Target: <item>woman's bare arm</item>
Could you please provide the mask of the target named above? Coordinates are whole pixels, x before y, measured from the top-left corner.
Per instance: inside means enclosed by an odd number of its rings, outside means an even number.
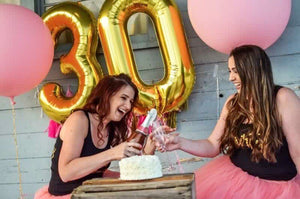
[[[299,123],[300,117],[300,99],[291,89],[285,88],[281,88],[278,92],[276,100],[279,112],[282,122],[282,126],[283,132],[286,137],[288,144],[290,154],[297,168],[298,173],[299,175],[300,169],[300,121]]]

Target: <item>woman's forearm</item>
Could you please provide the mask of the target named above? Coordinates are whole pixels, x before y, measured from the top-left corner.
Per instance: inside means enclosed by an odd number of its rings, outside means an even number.
[[[196,156],[203,157],[214,157],[218,155],[220,153],[219,148],[219,147],[212,144],[208,139],[196,140],[192,140],[181,137],[179,137],[179,149]]]
[[[106,150],[108,151],[101,152],[101,153],[90,156],[77,158],[65,165],[60,165],[59,163],[59,173],[63,181],[66,182],[73,180],[75,180],[83,177],[98,170],[100,168],[106,165],[112,161],[114,159],[110,158],[114,155],[111,154],[111,150]]]

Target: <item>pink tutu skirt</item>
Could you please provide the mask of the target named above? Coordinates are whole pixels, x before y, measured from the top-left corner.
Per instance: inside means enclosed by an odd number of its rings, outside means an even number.
[[[300,199],[300,176],[298,175],[294,178],[288,181],[278,181],[266,180],[250,175],[234,165],[230,160],[229,156],[220,156],[210,162],[196,171],[195,170],[195,175],[196,195],[197,199]]]
[[[35,194],[35,195],[34,199],[71,199],[71,194],[61,196],[57,196],[51,195],[48,191],[48,186],[49,185],[45,186],[37,191]]]
[[[47,185],[40,189],[35,193],[35,195],[34,199],[71,199],[71,194],[60,196],[56,196],[52,195],[48,192],[48,188],[49,186]],[[103,177],[107,177],[118,178],[120,177],[120,173],[118,172],[113,171],[109,170],[106,170],[103,175]]]

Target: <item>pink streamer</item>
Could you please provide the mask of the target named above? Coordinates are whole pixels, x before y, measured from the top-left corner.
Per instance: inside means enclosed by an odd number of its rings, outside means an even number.
[[[48,128],[44,131],[47,132],[48,132],[48,137],[53,138],[57,138],[62,126],[61,124],[54,121],[55,120],[50,120],[49,123]],[[70,90],[70,86],[68,86],[68,88],[66,92],[66,97],[72,97],[73,95],[72,91]]]
[[[61,124],[54,121],[55,120],[50,120],[49,123],[48,128],[44,131],[47,132],[48,132],[48,137],[53,138],[57,138],[59,133],[62,126]]]
[[[68,88],[66,92],[66,97],[73,97],[73,94],[71,90],[70,91],[70,86],[68,86]]]

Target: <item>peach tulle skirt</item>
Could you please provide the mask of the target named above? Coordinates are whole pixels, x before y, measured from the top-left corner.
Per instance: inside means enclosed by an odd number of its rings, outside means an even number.
[[[71,194],[61,196],[57,196],[51,195],[48,191],[48,186],[49,185],[45,186],[37,191],[35,194],[35,195],[34,199],[71,199]]]
[[[230,160],[229,156],[220,156],[210,162],[196,171],[195,172],[195,177],[196,193],[197,199],[276,199],[300,199],[300,176],[298,175],[294,178],[288,181],[278,181],[266,180],[250,175],[234,165]]]

